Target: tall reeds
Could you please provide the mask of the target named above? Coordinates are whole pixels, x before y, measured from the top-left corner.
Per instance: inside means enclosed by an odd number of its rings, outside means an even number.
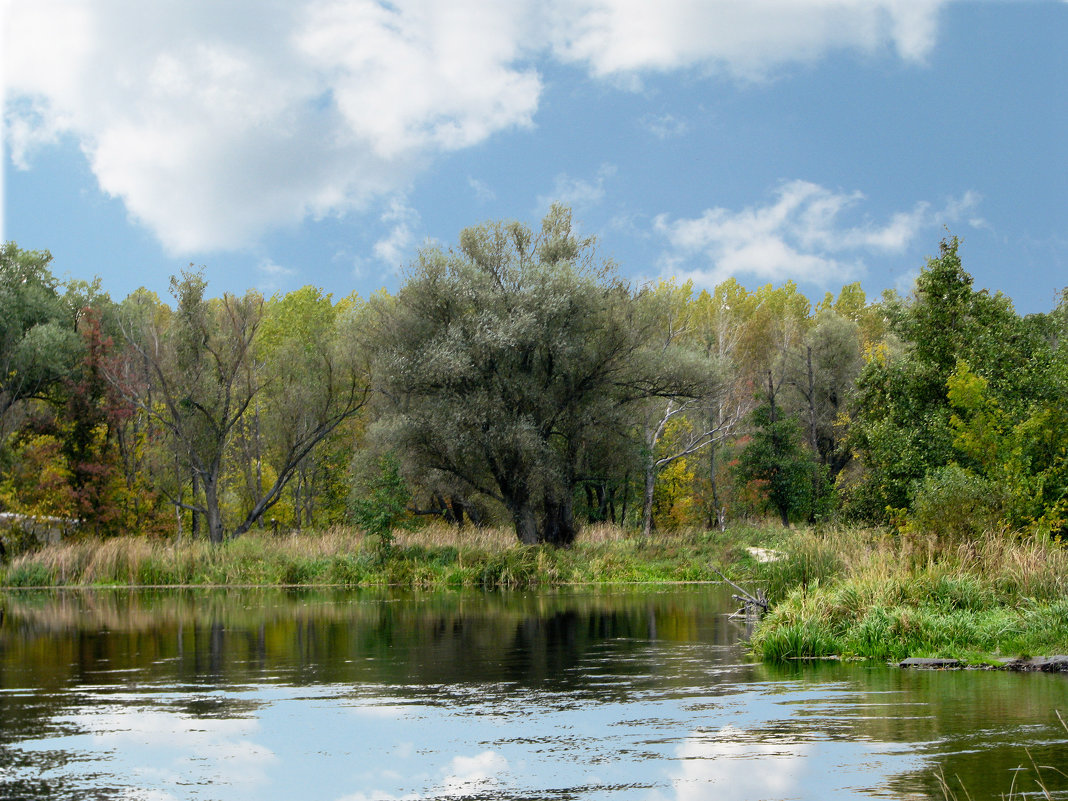
[[[414,532],[398,531],[387,555],[359,531],[341,526],[327,531],[276,535],[255,532],[215,547],[201,540],[165,541],[132,536],[61,543],[16,557],[8,565],[0,565],[0,586],[55,586],[310,585],[445,587],[521,587],[596,582],[712,581],[717,578],[710,566],[726,564],[735,545],[726,537],[698,532],[666,533],[647,538],[607,524],[587,527],[571,549],[519,545],[512,530],[504,528],[459,528],[443,525],[430,525]]]
[[[766,659],[817,657],[831,653],[894,660],[910,656],[951,656],[975,662],[995,657],[1062,652],[1068,647],[1068,551],[1061,543],[1044,536],[1017,536],[995,531],[970,541],[926,539],[919,542],[910,538],[853,532],[798,534],[781,563],[770,564],[765,571],[773,587],[788,588],[753,638],[754,652]]]

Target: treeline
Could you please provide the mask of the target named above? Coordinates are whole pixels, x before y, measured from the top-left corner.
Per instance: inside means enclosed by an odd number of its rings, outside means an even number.
[[[783,522],[857,520],[968,537],[997,528],[1064,533],[1068,498],[1068,295],[1049,313],[1020,317],[1005,296],[974,290],[952,239],[924,267],[909,298],[890,293],[871,303],[857,283],[812,303],[792,283],[750,291],[731,279],[709,292],[670,282],[635,289],[572,230],[569,210],[556,206],[536,231],[517,223],[492,223],[464,230],[455,249],[427,248],[418,255],[398,293],[336,299],[312,287],[266,298],[254,291],[211,299],[202,273],[190,270],[172,279],[170,305],[143,289],[116,303],[95,283],[55,278],[49,254],[3,246],[0,263],[0,511],[79,519],[84,532],[206,537],[217,542],[259,526],[302,528],[351,522],[386,536],[391,528],[434,515],[458,524],[511,524],[521,542],[569,544],[584,522],[608,521],[633,528],[714,527],[732,519],[773,514]]]

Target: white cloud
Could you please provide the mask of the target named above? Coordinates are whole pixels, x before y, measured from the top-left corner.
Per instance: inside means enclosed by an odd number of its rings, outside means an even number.
[[[372,791],[369,793],[359,792],[341,797],[338,801],[419,801],[420,796],[413,794],[407,794],[399,796],[383,791]]]
[[[390,227],[388,233],[376,242],[372,248],[376,257],[387,266],[393,269],[398,269],[411,258],[415,234],[413,229],[420,223],[419,214],[407,204],[406,199],[401,196],[394,196],[380,219]]]
[[[137,788],[139,789],[128,789],[124,791],[121,797],[125,801],[177,801],[177,797],[167,792],[160,790]]]
[[[715,733],[687,738],[677,750],[680,768],[672,778],[672,793],[669,797],[659,791],[653,795],[654,801],[696,801],[713,797],[725,799],[774,798],[793,797],[805,784],[806,775],[812,771],[807,762],[813,750],[811,745],[785,742],[758,742],[736,727],[726,726]]]
[[[35,149],[68,135],[77,138],[103,191],[122,199],[132,217],[149,227],[173,253],[246,246],[271,227],[366,207],[370,199],[400,188],[436,152],[469,146],[504,128],[529,124],[542,88],[537,74],[523,66],[522,18],[511,10],[474,2],[445,4],[414,0],[384,6],[370,0],[295,3],[246,0],[219,5],[205,0],[166,0],[145,4],[39,0],[11,5],[4,52],[10,102],[5,106],[10,146],[17,166],[27,167]]]
[[[934,210],[928,202],[919,202],[909,211],[895,213],[882,225],[866,220],[851,225],[844,218],[865,199],[862,193],[834,191],[810,182],[796,180],[781,185],[771,203],[735,212],[721,207],[710,209],[697,218],[672,220],[662,214],[655,219],[655,230],[666,238],[670,248],[661,259],[662,271],[710,287],[732,276],[751,276],[763,281],[803,280],[823,284],[854,279],[864,272],[864,255],[902,253],[922,230],[958,220],[972,212],[981,199],[974,191],[948,201],[942,210]],[[695,261],[700,262],[695,268],[686,267]]]
[[[327,78],[336,104],[353,135],[369,143],[376,154],[387,159],[429,147],[450,150],[475,144],[499,129],[530,122],[541,91],[540,77],[531,69],[519,70],[512,66],[523,57],[523,15],[502,4],[488,4],[470,0],[445,4],[428,0],[412,0],[386,5],[368,1],[339,0],[310,5],[304,27],[295,40],[302,54]]]
[[[344,796],[337,801],[411,801],[418,798],[445,798],[480,795],[499,785],[501,776],[508,768],[507,758],[493,751],[488,750],[474,756],[468,757],[460,755],[454,757],[437,774],[442,777],[438,783],[419,794],[409,793],[398,795],[382,790],[360,791]],[[388,771],[383,771],[374,778],[378,780],[400,776]],[[413,776],[408,773],[407,778],[412,781]],[[403,756],[411,756],[408,751]]]
[[[588,208],[597,205],[604,199],[606,193],[605,182],[617,173],[616,165],[602,164],[593,180],[578,179],[562,173],[555,177],[553,190],[549,194],[538,197],[538,207],[545,209],[553,203],[561,203],[575,209]]]
[[[560,59],[585,64],[594,75],[607,76],[650,70],[666,71],[696,67],[745,79],[760,79],[779,66],[792,62],[813,60],[833,50],[852,49],[870,52],[890,46],[905,60],[921,62],[933,47],[937,30],[938,12],[945,0],[716,0],[666,0],[653,4],[637,0],[588,0],[556,4],[553,46]]]
[[[90,732],[93,738],[108,748],[121,752],[133,775],[143,782],[169,785],[180,780],[196,783],[208,783],[247,787],[261,785],[267,781],[267,768],[277,762],[276,754],[250,739],[259,732],[259,722],[253,719],[238,718],[232,719],[194,718],[162,710],[145,710],[135,706],[123,707],[115,706],[112,711],[74,715],[69,719],[80,729]],[[168,796],[157,787],[139,788],[135,797],[151,801],[162,801]]]
[[[149,228],[172,253],[245,248],[271,229],[325,216],[369,211],[377,200],[403,189],[436,155],[474,145],[504,130],[532,125],[543,88],[534,60],[545,57],[584,65],[592,75],[637,85],[643,72],[697,68],[744,78],[759,77],[787,63],[815,59],[834,49],[893,50],[904,60],[921,61],[934,44],[940,0],[668,0],[654,5],[638,0],[551,0],[547,3],[415,0],[249,0],[156,0],[150,3],[35,0],[6,4],[3,55],[6,136],[14,166],[26,169],[39,149],[72,139],[81,147],[102,191],[123,201],[130,217]],[[587,182],[560,177],[560,199],[596,203],[604,178]],[[666,117],[646,123],[665,134],[680,132],[680,122]]]
[[[690,127],[686,120],[678,118],[671,114],[664,114],[660,115],[646,115],[640,121],[640,125],[657,138],[663,140],[682,136],[689,132]]]
[[[468,184],[473,191],[477,200],[481,202],[491,202],[496,200],[496,194],[490,185],[485,182],[473,177],[468,177]]]
[[[265,258],[257,265],[257,269],[265,275],[271,278],[277,278],[290,277],[297,274],[296,270],[278,264],[269,258]]]

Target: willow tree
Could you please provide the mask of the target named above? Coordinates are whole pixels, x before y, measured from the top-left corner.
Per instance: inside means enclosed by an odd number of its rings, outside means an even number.
[[[635,295],[610,264],[597,259],[592,240],[575,236],[569,209],[554,205],[537,233],[519,223],[491,223],[463,230],[457,250],[425,249],[411,267],[405,284],[394,298],[378,298],[377,384],[389,402],[381,423],[393,447],[426,469],[450,475],[475,490],[497,499],[509,510],[520,542],[568,545],[578,532],[572,498],[586,466],[627,434],[629,407],[642,399],[696,392],[700,382],[685,355],[661,348],[656,320],[644,313]]]

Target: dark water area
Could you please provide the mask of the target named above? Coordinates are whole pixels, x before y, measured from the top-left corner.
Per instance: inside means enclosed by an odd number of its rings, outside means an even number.
[[[708,586],[481,594],[279,590],[57,591],[0,593],[0,799],[324,799],[332,801],[407,799],[746,799],[945,798],[940,775],[959,798],[1068,797],[1068,736],[1056,713],[1068,716],[1068,677],[983,671],[915,672],[864,663],[763,666],[746,658],[744,624],[730,619],[730,589]]]

